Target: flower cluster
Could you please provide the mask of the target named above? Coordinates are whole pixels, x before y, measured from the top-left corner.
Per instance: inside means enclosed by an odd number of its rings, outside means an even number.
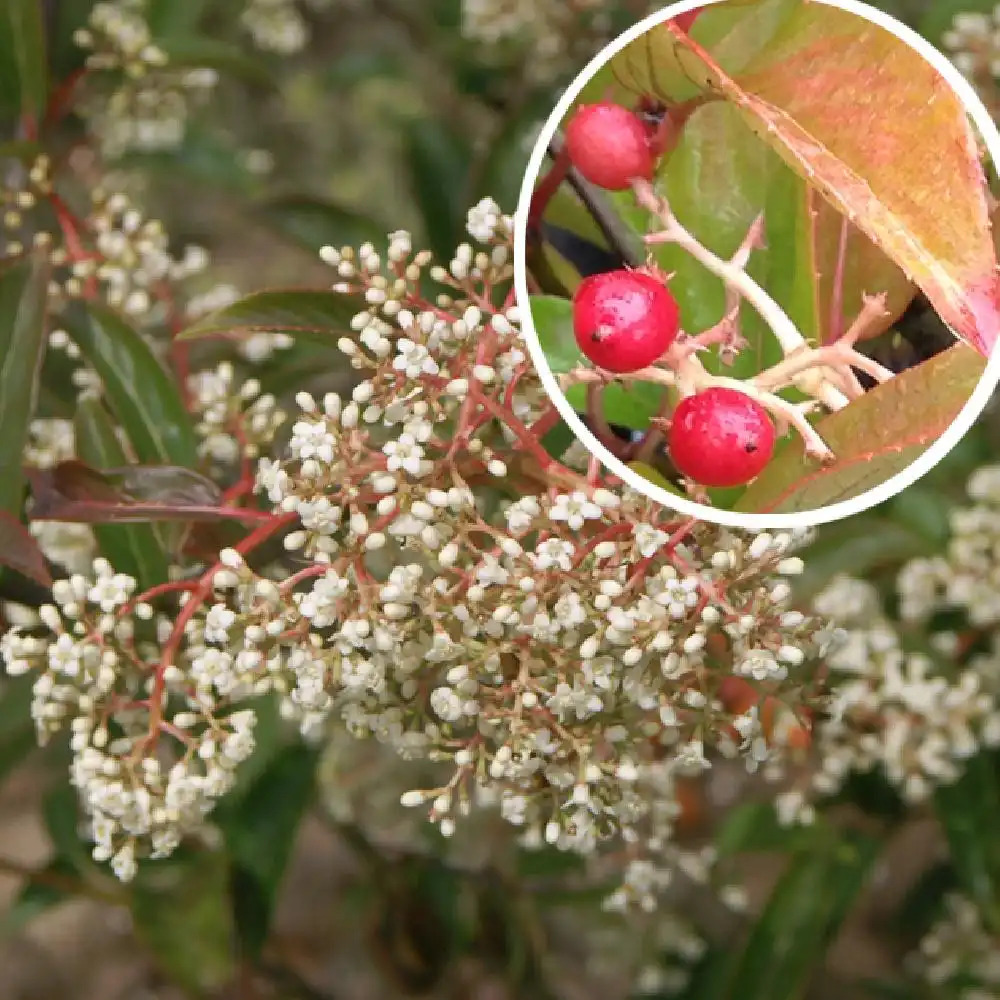
[[[971,900],[956,894],[946,897],[945,914],[920,943],[918,952],[910,956],[907,964],[911,970],[934,988],[953,987],[957,996],[964,1000],[993,1000],[1000,995],[1000,940],[983,926],[980,910]]]
[[[202,439],[199,453],[222,465],[231,465],[242,459],[257,459],[287,418],[272,394],[262,393],[260,383],[253,378],[234,386],[235,370],[230,362],[222,362],[215,369],[196,372],[188,379],[192,407],[200,419],[195,429]]]
[[[195,830],[252,746],[253,712],[238,708],[241,699],[274,691],[307,735],[322,736],[330,725],[382,742],[404,758],[424,759],[444,770],[440,785],[404,792],[404,805],[424,806],[446,836],[473,806],[492,805],[532,843],[590,854],[608,837],[623,838],[633,859],[609,907],[650,909],[670,880],[672,866],[706,879],[712,859],[671,845],[678,778],[707,768],[712,753],[744,758],[750,771],[783,755],[782,734],[764,724],[755,705],[728,708],[721,688],[735,675],[760,696],[796,709],[818,695],[810,665],[825,649],[833,633],[791,607],[787,576],[802,569],[791,533],[750,536],[681,518],[604,475],[594,461],[581,473],[555,459],[541,444],[558,419],[527,359],[509,289],[511,221],[488,199],[469,212],[469,229],[480,245],[462,244],[446,267],[434,267],[402,231],[389,234],[387,252],[327,248],[322,256],[337,272],[335,291],[364,303],[340,345],[360,378],[348,397],[299,395],[285,459],[261,459],[256,484],[275,511],[213,566],[136,596],[134,582],[97,560],[94,575],[62,581],[41,617],[46,630],[14,629],[4,638],[3,653],[12,673],[38,668],[34,713],[43,736],[69,726],[76,755],[72,773],[94,822],[98,857],[112,857],[124,877],[144,850],[162,855]],[[208,441],[231,419],[232,371],[226,366],[192,381]],[[263,541],[282,536],[285,564],[251,568],[247,561]],[[425,297],[428,279],[441,289],[432,302]],[[272,411],[257,415],[273,431]]]
[[[146,0],[116,0],[94,4],[87,27],[75,32],[74,41],[89,53],[86,66],[90,75],[100,74],[103,82],[111,81],[111,89],[97,87],[79,106],[106,155],[114,157],[133,150],[152,151],[175,148],[183,140],[192,104],[203,101],[211,92],[217,81],[216,71],[206,68],[177,68],[170,66],[167,54],[153,41],[146,18]]]
[[[897,622],[888,616],[873,585],[845,577],[837,578],[814,600],[815,611],[843,626],[843,639],[826,657],[835,687],[827,717],[817,726],[816,737],[823,764],[813,779],[814,790],[822,795],[836,791],[850,772],[879,767],[909,801],[924,800],[937,785],[955,780],[962,772],[964,761],[984,748],[1000,746],[1000,648],[990,632],[1000,620],[997,567],[1000,550],[1000,468],[989,466],[975,472],[967,485],[972,503],[951,513],[952,536],[944,556],[914,559],[901,568],[896,587]],[[779,801],[779,811],[786,820],[809,818],[811,811],[801,791],[790,792]],[[939,630],[931,621],[940,612],[961,612],[968,627]],[[930,631],[930,642],[913,649],[905,634],[915,626]]]
[[[0,187],[0,202],[4,207],[3,226],[7,236],[5,256],[12,259],[32,249],[44,250],[52,267],[51,295],[54,308],[74,298],[100,299],[134,319],[152,324],[165,322],[170,310],[170,285],[203,272],[209,260],[203,248],[189,245],[178,259],[171,254],[166,233],[158,220],[147,218],[125,192],[93,188],[86,214],[77,215],[52,183],[50,158],[41,154],[26,168],[15,162]],[[60,333],[53,340],[54,347],[66,347],[69,341]]]
[[[186,670],[169,664],[154,670],[156,660],[167,655],[159,646],[174,624],[136,593],[136,582],[98,558],[89,577],[77,573],[53,586],[53,603],[40,608],[40,619],[48,633],[41,639],[32,627],[9,630],[0,641],[0,650],[11,676],[37,670],[32,711],[41,743],[69,728],[74,756],[70,776],[91,819],[95,859],[111,861],[114,872],[125,881],[135,874],[138,841],[156,857],[171,854],[184,835],[196,831],[216,800],[232,786],[235,767],[253,752],[254,712],[231,708],[254,691],[229,648],[227,625],[236,617],[218,604],[190,624],[186,632]],[[270,593],[249,599],[264,606]]]
[[[1000,77],[1000,5],[992,13],[974,12],[963,12],[955,15],[951,27],[942,37],[942,47],[950,53],[955,65],[976,87],[993,114],[1000,108],[995,80]]]
[[[251,35],[255,44],[259,49],[285,55],[296,53],[305,47],[309,39],[309,26],[294,0],[248,0],[241,15],[241,24]],[[315,8],[325,7],[329,0],[309,0],[309,5]]]
[[[545,82],[572,68],[576,57],[588,57],[609,39],[611,27],[606,5],[598,0],[578,0],[568,3],[563,0],[462,0],[462,32],[469,40],[493,47],[512,43],[525,47],[525,63],[529,73],[541,82]]]

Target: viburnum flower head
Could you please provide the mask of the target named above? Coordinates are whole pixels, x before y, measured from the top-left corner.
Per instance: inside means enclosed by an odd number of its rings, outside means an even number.
[[[580,106],[566,126],[566,148],[573,165],[585,179],[599,187],[611,190],[625,190],[637,178],[649,180],[652,176],[656,158],[652,144],[652,132],[637,114],[623,106],[609,102]]]
[[[661,281],[641,271],[617,270],[587,277],[580,284],[573,299],[573,320],[575,337],[582,353],[600,368],[617,373],[635,372],[651,364],[663,355],[675,340],[679,330],[679,310],[675,298]]]
[[[742,485],[755,478],[767,465],[773,453],[775,438],[774,426],[766,411],[758,402],[739,390],[723,387],[712,387],[681,400],[672,416],[669,437],[669,453],[678,471],[698,483],[712,487],[728,487]]]

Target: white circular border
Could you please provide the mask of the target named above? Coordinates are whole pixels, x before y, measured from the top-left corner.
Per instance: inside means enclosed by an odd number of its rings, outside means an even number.
[[[598,53],[564,92],[540,134],[529,160],[514,221],[514,285],[527,347],[550,399],[577,437],[606,468],[630,486],[663,505],[699,519],[750,530],[812,527],[862,512],[893,497],[933,468],[962,438],[985,407],[1000,379],[1000,349],[994,349],[984,372],[970,398],[945,433],[905,469],[860,496],[808,511],[785,514],[749,514],[720,510],[679,497],[646,480],[616,457],[594,436],[568,402],[548,364],[532,320],[526,277],[525,247],[528,216],[535,180],[541,169],[551,139],[583,88],[612,57],[652,27],[681,13],[728,0],[679,0],[633,26]],[[944,55],[912,30],[885,13],[857,0],[808,0],[849,11],[893,33],[931,63],[957,93],[983,137],[994,164],[1000,166],[1000,132],[971,85]]]

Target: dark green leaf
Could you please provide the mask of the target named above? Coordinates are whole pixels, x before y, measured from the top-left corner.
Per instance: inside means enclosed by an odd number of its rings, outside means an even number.
[[[387,228],[363,215],[321,199],[300,195],[290,195],[270,200],[261,206],[260,214],[267,224],[307,251],[315,253],[326,244],[334,247],[355,246],[370,242],[383,249],[387,242]]]
[[[224,832],[232,861],[232,875],[236,924],[244,947],[250,955],[256,956],[264,945],[283,876],[295,841],[295,834],[311,800],[316,760],[316,752],[300,744],[293,744],[275,757],[248,787],[217,817]]]
[[[210,337],[245,335],[263,332],[280,333],[314,339],[328,346],[335,346],[341,336],[353,336],[349,322],[361,306],[358,299],[325,291],[292,289],[259,292],[246,297],[227,307],[199,320],[179,335],[181,340],[193,340]]]
[[[21,112],[38,120],[46,105],[48,86],[48,67],[43,16],[43,4],[38,0],[4,0],[5,15],[0,16],[0,35],[6,35],[16,63]]]
[[[953,784],[939,788],[935,795],[936,812],[949,843],[951,859],[963,889],[978,905],[988,926],[995,932],[1000,932],[1000,838],[996,835],[1000,827],[1000,777],[995,753],[982,752],[968,760],[963,776]]]
[[[43,814],[47,832],[54,846],[56,855],[71,863],[77,871],[92,869],[94,865],[85,839],[81,834],[81,815],[77,793],[68,783],[63,782],[55,785],[47,794],[43,802]]]
[[[225,855],[220,852],[205,851],[167,864],[147,864],[135,882],[132,900],[132,914],[137,936],[150,950],[156,963],[173,982],[196,997],[210,997],[231,981],[236,969],[235,937],[229,897],[228,873]]]
[[[23,485],[21,458],[37,395],[39,376],[46,345],[46,314],[48,267],[39,256],[19,262],[0,272],[0,429],[0,509],[16,515],[20,512]]]
[[[6,777],[32,750],[36,744],[35,728],[30,711],[34,678],[29,676],[6,679],[0,689],[0,785]]]
[[[172,66],[196,69],[201,68],[216,70],[223,74],[266,86],[274,84],[274,79],[264,62],[251,54],[252,50],[224,41],[204,36],[185,36],[175,35],[156,39],[156,43],[167,55]]]
[[[142,591],[167,579],[168,561],[152,526],[147,524],[129,525],[95,525],[94,530],[101,552],[117,570],[135,577]],[[77,453],[82,460],[99,469],[124,465],[127,458],[115,432],[113,421],[100,401],[92,397],[84,397],[79,401],[74,422]]]
[[[726,996],[730,1000],[795,1000],[804,996],[824,952],[844,917],[863,887],[880,845],[877,840],[859,835],[849,835],[821,850],[799,854],[778,883],[764,911],[753,928],[741,959],[736,963]]]
[[[421,211],[429,247],[440,261],[450,260],[456,246],[462,239],[468,194],[467,184],[470,161],[470,151],[466,143],[437,119],[427,118],[408,123],[405,133],[407,166],[414,198]]]
[[[102,380],[106,404],[123,428],[139,460],[151,464],[171,464],[193,466],[197,459],[195,434],[175,382],[154,355],[149,345],[139,333],[111,310],[98,304],[76,305],[66,312],[66,329]]]
[[[880,569],[898,567],[903,561],[927,553],[926,540],[904,523],[896,523],[889,508],[889,516],[857,516],[823,527],[817,539],[803,554],[805,568],[803,573],[795,582],[796,595],[800,601],[808,601],[827,585],[834,576],[843,573],[868,579]]]
[[[148,0],[147,9],[147,19],[151,32],[162,43],[163,38],[176,35],[189,36],[196,31],[208,5],[208,0],[185,0],[181,4],[174,0]]]
[[[775,806],[770,802],[740,804],[728,812],[715,836],[715,846],[721,858],[747,852],[758,852],[798,850],[815,843],[823,835],[816,826],[796,826],[786,827],[779,824]]]

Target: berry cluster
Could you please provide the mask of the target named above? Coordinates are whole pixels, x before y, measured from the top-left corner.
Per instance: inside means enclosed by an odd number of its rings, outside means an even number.
[[[856,341],[885,314],[885,296],[870,296],[850,329],[825,347],[811,348],[784,311],[745,271],[752,251],[762,245],[763,217],[757,218],[733,258],[721,260],[682,226],[653,187],[658,164],[686,116],[675,109],[665,112],[644,98],[634,110],[608,101],[581,106],[567,122],[562,166],[572,166],[584,182],[609,191],[632,191],[638,204],[664,227],[644,237],[646,244],[677,243],[726,285],[726,308],[720,323],[694,336],[682,332],[680,309],[664,275],[650,258],[644,267],[609,271],[584,278],[573,296],[573,327],[578,347],[594,368],[580,368],[564,377],[564,387],[575,382],[590,383],[588,414],[597,433],[613,452],[622,452],[622,445],[606,433],[599,395],[605,383],[644,381],[671,387],[679,397],[669,417],[656,417],[638,449],[647,455],[665,432],[667,450],[676,470],[697,494],[697,487],[730,487],[748,484],[766,468],[773,455],[777,438],[792,427],[802,436],[807,454],[824,462],[835,457],[807,417],[816,407],[836,412],[864,392],[856,373],[860,371],[883,383],[894,373],[855,350]],[[783,349],[784,361],[746,380],[710,374],[697,355],[716,346],[723,362],[731,363],[746,343],[739,333],[740,307],[745,299],[765,320]],[[792,387],[810,398],[795,404],[777,393]],[[552,185],[543,181],[538,193],[545,193]]]

